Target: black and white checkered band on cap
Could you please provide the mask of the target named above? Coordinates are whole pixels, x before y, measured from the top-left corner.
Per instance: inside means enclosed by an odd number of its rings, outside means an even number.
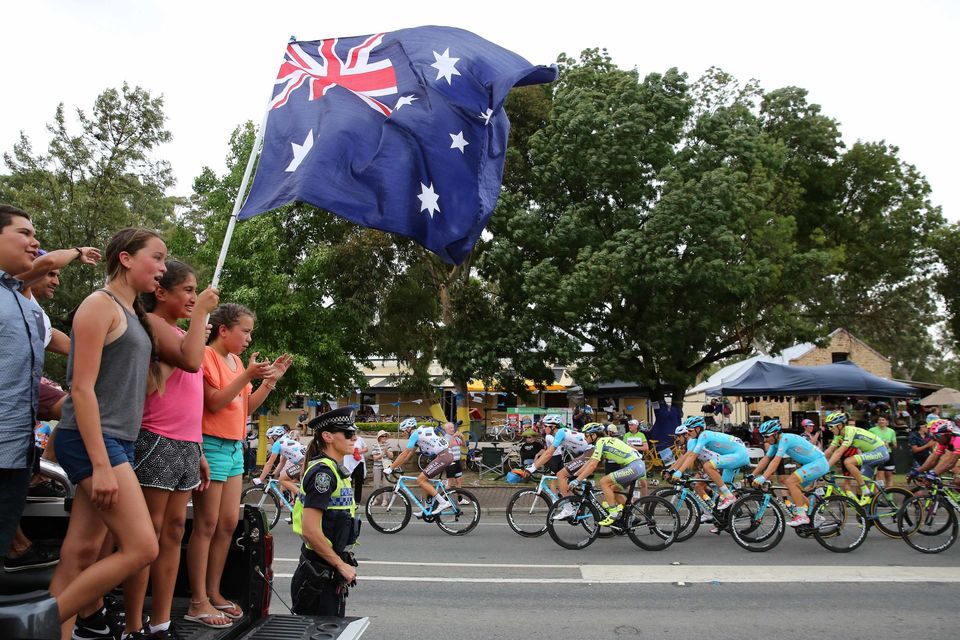
[[[309,422],[308,426],[312,429],[318,432],[331,430],[356,431],[354,423],[353,410],[349,408],[339,408],[318,416]]]

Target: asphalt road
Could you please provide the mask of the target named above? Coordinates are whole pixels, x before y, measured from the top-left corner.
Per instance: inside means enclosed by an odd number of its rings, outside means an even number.
[[[381,535],[365,524],[358,552],[360,582],[347,601],[347,615],[368,615],[372,624],[365,637],[413,640],[454,635],[460,640],[499,638],[537,639],[648,637],[756,638],[770,634],[777,638],[808,638],[829,635],[850,638],[944,638],[956,635],[956,592],[960,577],[960,545],[936,556],[917,553],[900,540],[891,540],[872,530],[864,546],[849,554],[835,554],[788,532],[780,546],[766,554],[743,551],[728,536],[718,537],[702,529],[693,539],[660,552],[642,552],[625,537],[598,540],[584,551],[566,551],[546,536],[524,540],[509,529],[503,516],[484,514],[478,527],[465,537],[451,537],[432,524],[414,522],[395,535]],[[299,541],[282,521],[276,529],[275,588],[289,603],[289,582],[298,557]],[[275,595],[272,611],[287,612]]]

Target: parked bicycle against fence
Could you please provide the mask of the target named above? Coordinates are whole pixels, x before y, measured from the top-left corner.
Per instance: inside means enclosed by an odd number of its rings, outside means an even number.
[[[473,494],[463,489],[447,489],[442,481],[437,479],[431,481],[438,494],[424,505],[411,488],[416,486],[416,476],[400,476],[394,486],[381,487],[370,494],[365,505],[366,518],[372,527],[379,532],[389,534],[397,533],[405,528],[413,515],[412,505],[419,509],[417,517],[425,522],[435,522],[443,532],[458,536],[467,534],[477,526],[481,514],[479,502]],[[433,512],[438,497],[446,499],[451,505],[438,512]]]

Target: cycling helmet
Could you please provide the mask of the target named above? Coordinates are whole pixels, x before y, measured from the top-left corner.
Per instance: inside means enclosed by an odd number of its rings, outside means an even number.
[[[684,421],[682,426],[686,426],[688,430],[696,428],[706,429],[706,424],[704,418],[701,416],[690,416]]]
[[[830,413],[826,416],[825,423],[829,426],[839,426],[846,425],[848,418],[847,414],[842,411],[835,411]]]
[[[677,426],[674,433],[675,436],[687,435],[689,431],[688,427],[683,424]]]
[[[606,432],[606,427],[602,423],[596,422],[592,422],[587,424],[583,427],[582,432],[584,435],[589,434],[596,434],[600,435]]]
[[[651,429],[651,425],[644,421],[640,421],[639,426],[639,431],[644,432],[649,432]]]
[[[266,432],[267,437],[278,438],[284,436],[286,432],[282,426],[274,426],[269,428]]]
[[[542,422],[545,425],[550,425],[563,426],[563,416],[556,414],[548,414],[543,417]]]
[[[801,427],[814,426],[816,426],[814,421],[810,419],[805,419],[801,421]]]
[[[782,427],[779,418],[775,418],[773,419],[762,422],[759,427],[759,434],[762,436],[769,436],[781,431]]]
[[[948,435],[960,435],[960,429],[954,425],[952,421],[944,419],[940,419],[931,422],[928,426],[930,434],[936,437]]]
[[[410,429],[414,429],[418,426],[416,418],[411,417],[405,419],[401,422],[398,427],[399,431],[405,431]]]

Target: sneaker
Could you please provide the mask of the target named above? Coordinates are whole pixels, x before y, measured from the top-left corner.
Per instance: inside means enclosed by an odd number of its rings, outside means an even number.
[[[144,629],[130,633],[125,636],[121,635],[122,640],[154,640],[155,636],[145,629]]]
[[[819,528],[823,525],[825,521],[825,517],[821,514],[817,513],[814,517],[813,523],[815,527]]]
[[[154,631],[151,636],[151,640],[183,640],[183,637],[177,632],[175,627],[171,624],[166,630]]]
[[[115,634],[108,621],[106,614],[106,608],[101,610],[86,618],[77,617],[74,629],[71,636],[72,640],[114,640]]]
[[[460,505],[469,505],[470,503],[471,502],[464,497],[462,496],[459,496],[457,502]]]
[[[717,506],[717,509],[722,511],[728,509],[734,503],[736,499],[733,495],[730,495],[725,497],[721,500]]]
[[[560,511],[553,516],[553,520],[563,520],[575,515],[576,514],[576,510],[572,504],[566,503]]]
[[[618,506],[610,508],[607,512],[607,516],[603,519],[598,522],[598,525],[603,526],[609,526],[613,524],[619,517],[622,512],[622,506]]]
[[[48,480],[39,483],[30,487],[28,491],[28,501],[51,501],[66,497],[66,490],[58,484]]]
[[[451,502],[443,498],[438,497],[435,505],[431,508],[431,513],[438,514],[452,506]]]
[[[59,555],[56,551],[50,552],[42,550],[37,550],[36,545],[31,545],[26,551],[16,558],[5,558],[4,563],[4,571],[9,572],[25,571],[53,566],[59,563]]]
[[[865,492],[859,496],[856,500],[860,506],[868,506],[871,502],[873,498],[872,493]]]
[[[712,515],[707,513],[702,513],[700,517],[700,523],[704,524],[713,522],[714,519]]]
[[[786,524],[791,527],[795,527],[803,525],[806,525],[810,523],[810,518],[804,513],[795,515],[790,521],[789,520]]]

